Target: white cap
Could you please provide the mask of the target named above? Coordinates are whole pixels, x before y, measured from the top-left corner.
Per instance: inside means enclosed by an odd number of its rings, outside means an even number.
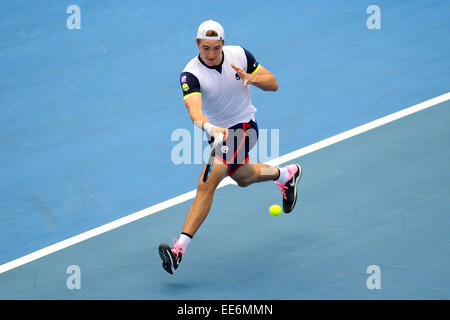
[[[197,32],[197,39],[206,40],[225,40],[225,35],[223,27],[216,21],[212,20],[207,20],[200,24],[200,25]],[[206,33],[211,30],[217,32],[218,36],[206,36]]]

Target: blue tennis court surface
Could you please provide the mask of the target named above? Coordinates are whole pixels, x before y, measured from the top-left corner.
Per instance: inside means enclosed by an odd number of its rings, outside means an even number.
[[[249,49],[260,63],[274,73],[281,86],[276,94],[252,90],[259,128],[280,130],[279,152],[281,156],[376,119],[449,92],[450,46],[448,42],[450,3],[446,1],[410,1],[406,4],[387,1],[335,1],[325,4],[312,1],[248,2],[229,1],[209,7],[207,2],[196,1],[197,9],[186,15],[186,3],[160,3],[144,1],[99,3],[90,1],[41,1],[31,4],[25,1],[0,2],[0,265],[194,189],[201,170],[200,164],[176,165],[171,160],[171,133],[178,128],[194,131],[182,101],[177,77],[187,61],[198,53],[193,40],[199,22],[214,18],[224,25],[228,44],[239,44]],[[436,105],[290,161],[303,164],[299,203],[292,214],[272,217],[267,207],[282,200],[275,184],[267,182],[242,188],[229,184],[216,192],[211,212],[192,242],[178,272],[172,277],[162,270],[157,246],[178,236],[192,199],[17,267],[0,274],[0,299],[450,299],[450,221],[449,217],[450,165],[450,103],[448,99]],[[66,28],[67,6],[77,4],[81,11],[81,30],[71,30]],[[373,3],[381,9],[381,30],[368,30],[366,8]],[[67,289],[68,267],[76,265],[81,270],[81,289]],[[367,289],[368,266],[379,266],[381,289]]]

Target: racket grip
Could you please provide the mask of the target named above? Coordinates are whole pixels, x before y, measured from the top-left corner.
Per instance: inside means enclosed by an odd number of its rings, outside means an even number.
[[[224,133],[219,133],[217,137],[214,141],[213,145],[213,149],[215,149],[219,144],[223,142],[224,135],[222,134]]]
[[[203,177],[203,182],[206,182],[208,178],[210,169],[211,169],[211,164],[207,164]]]

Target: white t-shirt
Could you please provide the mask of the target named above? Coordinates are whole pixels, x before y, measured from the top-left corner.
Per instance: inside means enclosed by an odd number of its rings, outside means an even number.
[[[224,46],[222,51],[224,59],[221,65],[212,67],[206,65],[198,56],[189,61],[180,76],[180,83],[183,91],[184,99],[192,94],[202,94],[202,109],[204,114],[213,125],[228,128],[236,124],[255,120],[256,109],[251,100],[251,90],[249,84],[244,88],[242,80],[231,66],[232,63],[249,73],[255,73],[259,68],[259,64],[251,53],[242,47],[238,46]]]

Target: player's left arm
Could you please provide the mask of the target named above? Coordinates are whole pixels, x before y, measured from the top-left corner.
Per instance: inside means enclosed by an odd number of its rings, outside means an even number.
[[[243,85],[251,84],[265,91],[278,91],[278,83],[274,75],[260,64],[257,69],[254,73],[248,73],[234,64],[231,64],[232,68],[237,72],[239,76],[243,81]]]

